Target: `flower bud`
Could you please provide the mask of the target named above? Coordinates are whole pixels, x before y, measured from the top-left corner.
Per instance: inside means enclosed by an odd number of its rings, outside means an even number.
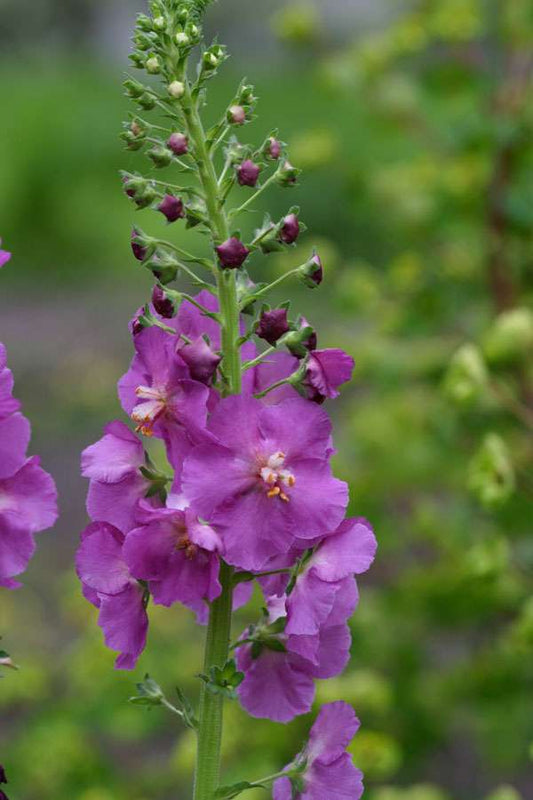
[[[163,198],[162,202],[158,205],[158,209],[166,218],[169,223],[174,222],[179,219],[185,217],[184,205],[182,199],[167,193]]]
[[[211,69],[216,69],[219,65],[219,60],[215,54],[207,50],[203,57],[203,63],[206,68]]]
[[[131,247],[134,257],[141,262],[147,258],[149,250],[146,238],[140,230],[133,228],[131,232]]]
[[[145,89],[144,85],[133,79],[129,78],[123,82],[123,86],[125,90],[126,95],[134,99],[138,99],[145,93]]]
[[[167,146],[176,156],[180,156],[185,155],[188,151],[188,138],[184,133],[176,132],[172,133],[167,142]]]
[[[154,30],[159,31],[163,31],[166,27],[166,21],[164,17],[162,16],[158,16],[153,19],[153,26]]]
[[[207,223],[206,218],[206,211],[205,202],[198,200],[189,202],[185,207],[186,223],[186,228],[193,228],[202,223]]]
[[[151,270],[153,275],[161,284],[166,285],[176,279],[179,265],[170,253],[158,251],[152,258],[144,264],[147,268]]]
[[[191,378],[205,384],[209,385],[221,361],[221,356],[217,355],[202,337],[200,337],[193,342],[185,344],[179,347],[178,352],[189,368]]]
[[[282,151],[282,146],[280,141],[273,137],[269,137],[265,146],[264,151],[265,156],[273,160],[277,160],[280,158]]]
[[[146,70],[151,74],[158,74],[160,71],[160,64],[159,60],[155,55],[146,60]]]
[[[137,16],[136,23],[138,28],[143,31],[148,32],[152,31],[153,22],[147,15],[143,14],[138,14]]]
[[[317,336],[315,331],[303,316],[299,320],[299,327],[295,330],[290,332],[285,338],[284,343],[291,354],[298,358],[303,358],[308,355],[308,352],[316,349],[317,343]]]
[[[176,80],[168,84],[167,90],[170,96],[176,99],[180,99],[183,96],[185,89],[183,82]]]
[[[320,285],[323,279],[323,266],[319,255],[315,251],[310,259],[300,268],[299,275],[304,284],[310,288],[314,288],[319,285]]]
[[[275,345],[280,338],[289,331],[289,327],[286,308],[279,308],[271,310],[263,311],[257,324],[255,332],[258,337],[265,340],[271,345]]]
[[[230,124],[239,125],[243,125],[246,120],[246,112],[243,106],[237,105],[232,105],[227,112],[227,120]]]
[[[153,287],[152,296],[152,303],[155,310],[161,317],[168,319],[173,318],[177,312],[177,304],[166,291],[157,284]]]
[[[129,326],[130,333],[134,336],[138,334],[146,327],[144,314],[145,310],[144,307],[140,307],[134,315],[130,321]]]
[[[189,35],[192,39],[197,40],[200,36],[200,29],[196,24],[192,23],[187,28]]]
[[[288,187],[296,184],[298,176],[301,171],[293,166],[287,159],[277,173],[277,180],[280,185]]]
[[[176,44],[180,47],[187,47],[190,43],[190,39],[188,35],[183,31],[178,31],[175,36],[175,40]]]
[[[293,244],[298,238],[300,231],[300,226],[298,217],[295,213],[291,213],[283,219],[283,223],[279,233],[279,237],[282,242],[286,244]]]
[[[222,244],[215,248],[219,258],[220,267],[233,269],[240,268],[250,253],[249,249],[245,247],[239,239],[235,237],[231,237]]]
[[[152,161],[156,167],[161,168],[168,166],[172,163],[172,152],[165,147],[161,146],[156,146],[149,150],[147,154]]]
[[[156,104],[156,99],[154,95],[149,92],[145,92],[138,100],[139,105],[146,110],[150,110],[154,108]]]
[[[246,159],[239,167],[237,171],[238,183],[242,186],[255,187],[257,183],[261,169],[261,168],[250,159]]]

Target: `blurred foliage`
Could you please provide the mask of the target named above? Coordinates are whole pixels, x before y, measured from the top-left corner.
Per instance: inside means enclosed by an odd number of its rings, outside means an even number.
[[[288,52],[282,75],[269,64],[256,82],[262,101],[256,138],[274,125],[293,146],[294,162],[308,170],[294,197],[328,268],[321,294],[295,293],[295,305],[317,326],[322,346],[343,346],[357,358],[356,380],[333,409],[339,449],[335,467],[352,488],[352,511],[373,520],[381,546],[376,566],[361,582],[361,605],[353,620],[353,659],[348,673],[318,686],[318,703],[342,698],[354,704],[363,724],[351,750],[365,774],[368,800],[524,800],[533,795],[533,546],[531,538],[531,409],[533,170],[531,86],[532,5],[528,0],[419,0],[401,10],[391,2],[392,21],[340,48],[331,46],[315,4],[287,6],[272,21]],[[163,800],[187,796],[194,756],[194,739],[160,709],[151,711],[127,705],[135,681],[148,671],[170,695],[176,683],[195,697],[202,636],[186,613],[153,609],[149,648],[134,676],[114,673],[94,618],[70,574],[1,599],[0,624],[6,646],[23,669],[0,684],[0,749],[12,779],[12,800]],[[41,71],[36,92],[36,68],[3,64],[0,85],[17,87],[0,130],[0,231],[15,257],[2,278],[9,290],[28,291],[27,276],[54,288],[68,304],[80,289],[106,291],[102,304],[110,303],[109,287],[145,281],[130,263],[128,235],[134,214],[120,191],[118,169],[132,167],[116,140],[124,110],[115,76],[96,72],[74,58]],[[311,720],[301,719],[286,727],[247,719],[235,703],[228,705],[225,750],[228,782],[274,772],[300,748]],[[85,427],[84,440],[96,439],[98,425],[117,410],[103,390],[92,395],[90,414],[68,413],[91,389],[73,364],[68,400],[56,387],[53,402],[65,412],[41,423],[52,437]],[[299,252],[273,257],[267,268],[278,272],[301,260]],[[239,76],[229,72],[218,88],[221,109]],[[287,197],[277,195],[269,206],[274,218],[286,210]],[[110,381],[108,362],[103,359],[104,381]],[[96,365],[90,384],[99,385]]]

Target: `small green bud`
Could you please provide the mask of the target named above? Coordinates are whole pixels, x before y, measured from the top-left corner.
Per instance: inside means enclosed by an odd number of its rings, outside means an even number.
[[[132,63],[134,67],[140,69],[144,68],[144,59],[140,53],[135,52],[127,56]]]
[[[277,180],[278,184],[285,187],[289,187],[295,185],[302,170],[294,167],[287,159],[279,169],[277,173]]]
[[[155,146],[146,153],[153,162],[156,167],[160,168],[168,166],[171,164],[173,158],[173,154],[168,148],[161,146]]]
[[[320,285],[323,279],[323,265],[319,255],[315,250],[309,260],[299,268],[299,276],[303,283],[310,288],[315,288]]]
[[[189,45],[191,40],[187,34],[183,31],[178,31],[175,36],[175,40],[176,44],[180,47],[185,47]]]
[[[142,96],[138,98],[138,102],[141,107],[146,110],[150,110],[154,108],[156,104],[156,99],[154,95],[149,92],[145,92]]]
[[[515,488],[515,475],[508,449],[503,439],[498,434],[488,433],[485,438],[480,448],[471,461],[468,472],[468,486],[470,490],[478,499],[482,505],[488,508],[493,508],[503,505],[513,493]]]
[[[146,62],[146,70],[151,74],[158,74],[161,70],[160,62],[157,56],[151,56]]]
[[[185,89],[183,82],[176,80],[168,84],[167,90],[170,96],[176,99],[179,99],[184,95]]]
[[[152,29],[152,21],[147,15],[143,14],[139,14],[137,17],[137,27],[141,30],[145,32],[150,32]]]
[[[203,56],[203,60],[204,66],[210,69],[216,69],[219,65],[219,60],[214,53],[210,52],[211,51],[206,51]]]
[[[195,40],[198,40],[200,36],[200,29],[197,25],[193,24],[192,24],[188,26],[187,30],[190,37]]]
[[[171,254],[163,251],[158,251],[155,255],[143,264],[150,270],[156,279],[164,286],[176,279],[179,265]]]
[[[133,79],[129,78],[123,82],[124,89],[126,94],[130,97],[134,99],[140,98],[145,92],[145,87],[139,82]]]
[[[160,705],[164,695],[159,685],[147,674],[146,674],[143,682],[136,684],[138,695],[130,698],[129,702],[140,705]]]
[[[488,381],[488,374],[483,357],[478,347],[473,344],[468,343],[461,346],[452,357],[444,381],[444,390],[447,396],[454,402],[458,404],[467,404],[478,400],[486,390]]]
[[[182,8],[179,12],[178,16],[178,20],[182,23],[185,23],[189,18],[190,14],[188,9],[186,8]]]
[[[153,19],[153,26],[154,30],[161,31],[165,30],[166,26],[166,21],[164,17],[162,16],[158,16]]]
[[[142,51],[146,51],[152,48],[154,43],[153,36],[139,32],[134,36],[134,42],[138,49]]]

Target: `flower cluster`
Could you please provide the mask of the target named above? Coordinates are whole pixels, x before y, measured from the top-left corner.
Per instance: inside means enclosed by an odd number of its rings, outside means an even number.
[[[30,438],[30,424],[20,411],[20,402],[13,397],[13,378],[11,370],[7,366],[6,348],[0,342],[0,586],[14,590],[20,585],[14,578],[24,572],[35,549],[34,534],[52,526],[57,518],[57,495],[52,477],[41,468],[39,456],[28,457],[26,453]]]
[[[219,43],[203,48],[194,78],[187,61],[201,39],[200,18],[207,3],[199,0],[151,0],[151,16],[139,15],[131,58],[134,68],[161,76],[162,88],[129,77],[123,85],[138,109],[126,124],[122,137],[128,149],[143,151],[151,163],[149,176],[123,172],[123,189],[135,207],[163,215],[172,233],[186,227],[198,229],[210,242],[211,258],[189,253],[177,241],[151,236],[136,225],[130,237],[133,256],[155,279],[150,301],[138,310],[129,324],[135,352],[129,368],[118,383],[118,396],[130,424],[117,420],[107,426],[101,439],[83,451],[82,472],[90,481],[86,508],[92,521],[82,534],[76,567],[87,599],[97,607],[106,645],[119,653],[115,666],[132,670],[147,641],[149,602],[167,607],[180,603],[194,612],[199,623],[209,623],[199,718],[199,757],[195,798],[213,797],[218,784],[208,727],[221,727],[221,695],[236,697],[251,715],[284,723],[312,708],[316,681],[340,674],[349,659],[351,639],[348,621],[359,601],[355,577],[370,568],[377,545],[368,521],[347,515],[348,486],[332,474],[332,424],[322,404],[337,397],[354,369],[353,357],[339,349],[319,349],[317,333],[304,316],[292,317],[289,302],[272,307],[265,301],[270,292],[292,276],[313,290],[323,282],[324,268],[318,252],[270,284],[253,282],[247,271],[257,257],[295,247],[306,228],[294,205],[276,222],[268,215],[254,233],[241,232],[235,223],[267,188],[289,189],[295,186],[300,172],[289,162],[286,146],[273,130],[258,147],[242,143],[236,133],[255,117],[254,87],[242,82],[219,120],[206,131],[201,114],[208,83],[228,56]],[[323,787],[339,778],[338,796],[360,797],[362,781],[343,749],[357,728],[354,713],[341,703],[323,710],[308,745],[275,786],[275,797],[333,798]],[[228,660],[229,611],[248,602],[254,580],[264,595],[264,614],[231,643],[235,660]],[[193,295],[168,287],[180,274],[201,290]],[[153,177],[153,168],[193,179],[183,182]],[[154,110],[163,112],[155,125],[146,116]]]

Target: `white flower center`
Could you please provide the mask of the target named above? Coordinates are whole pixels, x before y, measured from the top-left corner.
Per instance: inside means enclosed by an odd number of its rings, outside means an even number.
[[[145,401],[138,404],[133,410],[131,414],[132,420],[137,423],[136,432],[140,432],[147,436],[152,436],[154,425],[157,419],[165,412],[167,400],[165,390],[155,387],[137,386],[135,393],[139,399]]]
[[[284,467],[286,455],[281,451],[277,451],[268,458],[265,466],[260,469],[260,476],[266,485],[268,490],[266,495],[270,498],[278,497],[288,503],[290,499],[285,491],[286,488],[291,488],[296,484],[296,479],[292,472]]]

